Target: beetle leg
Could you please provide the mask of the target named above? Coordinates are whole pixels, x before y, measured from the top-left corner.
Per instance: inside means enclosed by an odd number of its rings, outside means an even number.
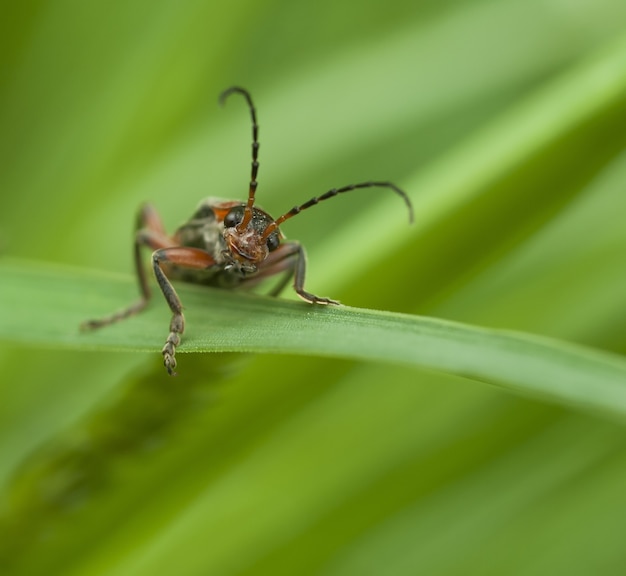
[[[153,270],[160,288],[173,315],[170,324],[170,331],[162,351],[165,367],[170,375],[175,375],[176,361],[175,357],[176,349],[180,342],[185,326],[185,322],[180,299],[174,288],[163,270],[162,265],[172,264],[181,267],[195,269],[207,269],[215,264],[213,257],[205,251],[197,248],[173,246],[157,250],[152,255]]]
[[[130,314],[141,311],[147,304],[151,296],[151,292],[147,278],[146,271],[141,258],[141,247],[146,246],[154,250],[172,246],[177,243],[167,235],[159,215],[155,208],[149,204],[143,204],[138,214],[136,227],[137,228],[134,252],[135,267],[141,293],[141,298],[135,306],[138,309]]]
[[[295,253],[291,249],[290,245],[286,251],[283,247],[287,247],[287,244],[283,244],[278,248],[269,254],[259,267],[257,273],[243,279],[242,284],[246,289],[251,289],[255,287],[266,279],[281,273],[285,272],[284,276],[280,280],[271,290],[267,295],[274,296],[278,296],[282,291],[294,274]]]
[[[339,302],[325,297],[319,297],[304,290],[305,273],[306,265],[306,255],[303,246],[297,242],[293,242],[296,253],[294,276],[294,288],[297,294],[304,300],[311,303],[322,304],[339,304]]]
[[[141,295],[139,300],[126,308],[101,319],[88,320],[81,325],[81,329],[93,329],[112,324],[144,310],[151,296],[151,293],[142,260],[141,255],[141,247],[148,247],[155,250],[175,245],[174,240],[167,235],[156,210],[150,204],[145,204],[141,208],[137,216],[134,246],[134,263]]]
[[[294,274],[294,258],[292,256],[282,261],[277,263],[272,274],[280,273],[281,271],[286,270],[286,272],[281,279],[272,289],[268,294],[269,295],[274,297],[280,295]]]
[[[294,280],[294,289],[300,298],[310,303],[321,304],[339,304],[339,302],[329,298],[316,296],[304,290],[305,273],[306,265],[306,255],[303,246],[297,242],[285,242],[269,255],[265,262],[263,267],[254,278],[264,278],[282,272],[283,270],[287,271],[284,277],[272,290],[269,294],[274,295],[278,295],[293,275]]]

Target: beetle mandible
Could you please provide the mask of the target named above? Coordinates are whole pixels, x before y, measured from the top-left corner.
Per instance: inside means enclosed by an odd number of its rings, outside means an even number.
[[[162,350],[165,367],[170,375],[175,375],[176,361],[175,354],[186,326],[180,299],[170,281],[177,280],[225,288],[252,288],[265,279],[282,273],[283,276],[269,294],[277,296],[292,278],[295,291],[299,297],[312,304],[339,304],[335,300],[311,294],[304,289],[306,258],[302,245],[295,241],[285,241],[279,226],[302,211],[339,194],[359,189],[374,187],[389,188],[403,198],[409,210],[409,220],[413,220],[412,205],[406,193],[392,183],[385,181],[370,181],[332,189],[297,206],[275,219],[254,204],[257,184],[259,140],[256,111],[249,91],[234,85],[223,92],[219,100],[222,105],[231,94],[239,94],[246,99],[252,122],[252,166],[247,202],[214,198],[206,198],[200,203],[192,217],[172,234],[168,235],[156,210],[149,203],[142,206],[137,217],[134,247],[134,261],[141,295],[139,300],[127,308],[102,319],[90,320],[82,324],[83,329],[93,329],[108,325],[135,314],[144,309],[152,296],[141,256],[142,247],[152,249],[152,268],[158,284],[172,313],[168,336]]]

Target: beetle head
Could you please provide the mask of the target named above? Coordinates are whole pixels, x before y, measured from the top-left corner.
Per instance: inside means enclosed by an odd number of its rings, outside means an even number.
[[[274,221],[270,215],[256,207],[248,208],[246,204],[242,204],[231,208],[224,218],[224,237],[227,247],[227,257],[233,266],[240,268],[243,273],[251,273],[256,271],[257,265],[264,261],[270,252],[279,247],[281,239],[281,233],[277,228],[273,228],[270,234],[265,234],[269,227]],[[249,218],[245,218],[247,214],[251,214]]]

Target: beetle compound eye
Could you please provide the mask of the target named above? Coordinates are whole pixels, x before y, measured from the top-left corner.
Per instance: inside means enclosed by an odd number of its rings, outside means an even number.
[[[224,218],[224,225],[227,229],[238,225],[242,221],[244,214],[244,207],[235,207],[228,212]]]
[[[271,252],[277,248],[280,244],[280,239],[278,234],[277,233],[273,233],[267,238],[266,243],[267,246],[270,252]]]

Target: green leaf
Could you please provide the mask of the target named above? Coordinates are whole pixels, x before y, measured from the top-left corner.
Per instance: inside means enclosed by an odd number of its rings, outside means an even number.
[[[618,357],[531,335],[476,327],[443,320],[345,307],[319,306],[192,286],[179,286],[179,293],[185,306],[188,328],[179,352],[263,352],[329,356],[351,359],[396,363],[428,368],[487,382],[565,403],[621,415],[626,415],[626,361]],[[157,353],[166,335],[167,321],[163,303],[157,298],[150,310],[113,326],[86,333],[79,332],[79,324],[95,315],[104,315],[131,297],[134,289],[132,280],[86,271],[18,261],[4,261],[0,266],[3,283],[0,289],[0,300],[4,305],[0,335],[4,339],[44,346],[67,346],[88,349],[151,351]]]

